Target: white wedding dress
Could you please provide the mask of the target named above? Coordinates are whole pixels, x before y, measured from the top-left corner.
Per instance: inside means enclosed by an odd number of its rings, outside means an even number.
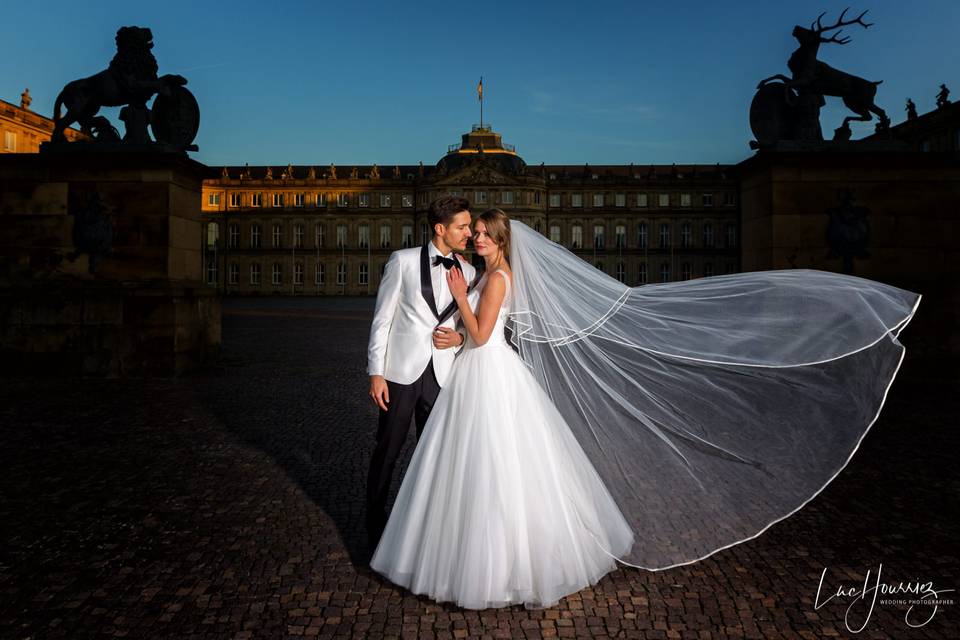
[[[369,567],[414,593],[474,610],[522,603],[527,608],[551,607],[562,597],[586,588],[617,567],[607,548],[620,558],[630,552],[635,535],[555,405],[504,338],[504,326],[513,298],[509,275],[500,270],[483,276],[476,288],[480,292],[490,277],[504,277],[508,288],[489,342],[479,347],[469,337],[433,407],[407,470],[384,531]]]

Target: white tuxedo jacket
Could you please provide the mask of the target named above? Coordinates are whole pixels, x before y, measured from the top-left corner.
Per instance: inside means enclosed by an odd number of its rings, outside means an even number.
[[[429,241],[425,246],[394,251],[386,264],[378,292],[375,311],[368,346],[368,375],[381,375],[393,383],[410,384],[420,377],[432,357],[435,376],[440,386],[444,385],[459,347],[438,350],[433,346],[432,335],[444,310],[453,300],[446,281],[446,268],[441,265],[433,267],[434,256],[441,255],[433,243]],[[475,277],[475,269],[462,256],[456,255],[467,283],[472,283]],[[459,318],[459,311],[455,311],[440,325],[454,329]]]

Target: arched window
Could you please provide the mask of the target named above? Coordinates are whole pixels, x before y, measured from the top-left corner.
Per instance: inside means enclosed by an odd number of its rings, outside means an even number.
[[[209,249],[212,249],[217,246],[219,237],[219,226],[217,222],[209,222],[207,225],[206,244]]]
[[[648,248],[648,227],[646,222],[641,222],[638,226],[638,248]]]

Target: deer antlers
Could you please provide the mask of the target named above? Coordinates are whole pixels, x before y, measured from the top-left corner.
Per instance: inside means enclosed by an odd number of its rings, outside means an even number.
[[[863,16],[869,11],[867,9],[854,19],[849,21],[844,21],[844,15],[849,10],[849,6],[843,10],[838,20],[834,25],[822,26],[820,20],[826,12],[821,13],[818,17],[815,22],[811,24],[811,30],[819,35],[826,31],[853,24],[859,24],[867,29],[875,23],[866,23],[862,21]],[[845,44],[850,41],[849,36],[838,38],[842,30],[834,34],[829,38],[820,37],[820,42],[824,43],[831,42],[841,44]]]

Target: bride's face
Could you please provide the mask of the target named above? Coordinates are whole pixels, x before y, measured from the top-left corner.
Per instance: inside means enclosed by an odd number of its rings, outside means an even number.
[[[490,236],[487,232],[485,224],[482,220],[476,220],[473,238],[474,245],[477,253],[482,256],[495,255],[498,250],[499,246]]]

